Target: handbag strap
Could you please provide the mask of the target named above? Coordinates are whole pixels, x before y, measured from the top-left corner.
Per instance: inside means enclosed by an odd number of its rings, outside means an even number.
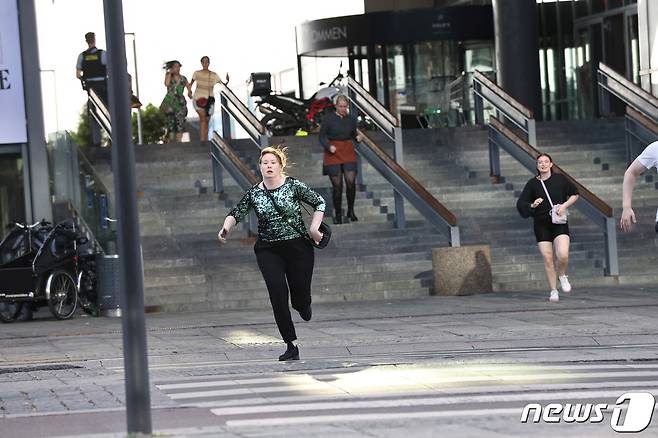
[[[544,181],[539,178],[539,180],[546,194],[548,199],[552,209],[553,207],[554,209],[554,205],[551,198],[549,193],[545,185]]]
[[[312,239],[305,230],[301,231],[294,222],[294,220],[287,215],[278,205],[275,201],[271,193],[263,183],[264,190],[271,202],[275,209],[285,220],[288,225],[308,240],[312,240]]]

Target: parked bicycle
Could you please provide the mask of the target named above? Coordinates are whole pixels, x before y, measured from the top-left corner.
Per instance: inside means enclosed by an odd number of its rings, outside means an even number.
[[[24,306],[30,306],[30,311],[46,305],[57,319],[69,319],[75,312],[79,303],[83,309],[89,313],[95,313],[96,302],[95,295],[95,275],[93,267],[93,255],[81,252],[80,247],[85,245],[89,239],[78,231],[73,221],[65,221],[54,226],[45,220],[30,225],[18,223],[0,243],[0,322],[12,322],[16,320]]]

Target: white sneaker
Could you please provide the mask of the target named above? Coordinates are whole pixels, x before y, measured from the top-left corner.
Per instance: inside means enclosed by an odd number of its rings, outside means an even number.
[[[551,290],[549,300],[551,302],[559,302],[559,294],[557,290]]]
[[[567,275],[563,275],[558,277],[560,283],[561,289],[563,292],[567,293],[571,292],[572,288],[569,282],[568,277]]]

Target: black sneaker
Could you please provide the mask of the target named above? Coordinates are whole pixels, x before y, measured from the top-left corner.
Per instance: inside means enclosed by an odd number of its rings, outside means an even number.
[[[279,361],[298,360],[299,360],[299,350],[297,346],[289,346],[285,352],[281,355],[279,357]]]
[[[301,317],[304,321],[310,321],[312,317],[312,309],[310,303],[309,305],[306,309],[299,311],[299,313]]]

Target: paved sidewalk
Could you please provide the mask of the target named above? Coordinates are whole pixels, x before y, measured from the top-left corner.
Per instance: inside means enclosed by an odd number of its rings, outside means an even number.
[[[658,288],[622,288],[577,289],[571,296],[564,294],[560,303],[552,304],[541,293],[506,293],[453,297],[429,297],[417,300],[314,304],[313,321],[306,323],[294,313],[302,359],[297,362],[280,363],[275,359],[284,349],[269,309],[177,314],[148,314],[147,321],[151,395],[154,417],[179,406],[154,386],[163,382],[214,375],[273,373],[393,364],[416,363],[431,360],[433,364],[569,362],[658,361]],[[69,414],[87,416],[91,413],[121,419],[125,408],[121,324],[119,318],[95,318],[79,315],[68,321],[55,321],[45,311],[37,314],[35,321],[4,324],[0,333],[0,417],[16,422],[38,415]],[[219,429],[179,430],[176,424],[165,426],[174,436],[223,436]]]

